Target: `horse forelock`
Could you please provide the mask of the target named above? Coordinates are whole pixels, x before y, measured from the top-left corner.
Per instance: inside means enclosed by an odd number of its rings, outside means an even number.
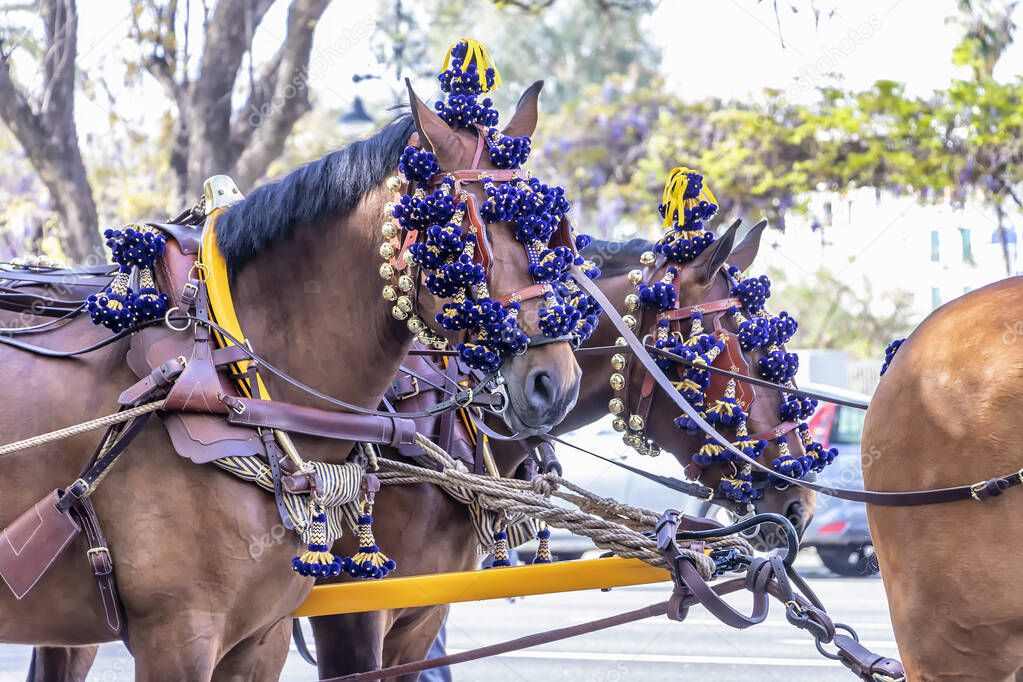
[[[257,255],[291,232],[296,225],[314,222],[326,216],[343,218],[352,213],[362,198],[381,184],[396,167],[400,156],[415,128],[410,114],[403,114],[373,135],[304,165],[280,179],[258,187],[222,215],[217,224],[217,243],[231,271],[235,272]]]

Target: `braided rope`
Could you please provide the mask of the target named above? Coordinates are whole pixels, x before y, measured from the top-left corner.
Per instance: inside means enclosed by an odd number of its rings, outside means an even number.
[[[0,456],[37,446],[71,437],[97,429],[132,420],[136,417],[161,409],[165,401],[160,400],[84,422],[19,441],[0,446]]]
[[[590,538],[600,547],[626,558],[637,558],[656,566],[665,566],[665,562],[650,534],[659,518],[659,514],[599,496],[552,473],[537,476],[531,481],[473,475],[446,452],[421,434],[416,434],[415,443],[442,469],[436,470],[389,459],[379,459],[381,484],[398,485],[427,482],[441,486],[456,485],[471,490],[483,505],[494,510],[525,515]],[[709,580],[716,569],[713,560],[703,552],[683,547],[680,551],[693,562],[701,576]],[[714,548],[734,547],[753,553],[747,542],[737,536],[705,540],[703,545]],[[552,496],[578,507],[573,509],[551,501]]]

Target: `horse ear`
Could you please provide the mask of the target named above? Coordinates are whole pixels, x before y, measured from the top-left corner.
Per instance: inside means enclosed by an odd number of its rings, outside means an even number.
[[[706,249],[692,262],[691,266],[696,274],[700,278],[700,282],[705,284],[711,282],[718,271],[729,257],[734,243],[737,231],[741,223],[741,219],[736,219],[729,227],[723,235],[714,241],[710,247]]]
[[[516,110],[509,122],[502,132],[505,136],[513,137],[532,136],[536,128],[538,117],[538,98],[545,81],[539,80],[530,85],[519,99]]]
[[[752,264],[757,256],[762,236],[765,229],[768,225],[767,219],[762,219],[752,227],[743,240],[732,252],[729,258],[730,263],[738,267],[740,272],[747,270]]]
[[[406,78],[406,83],[409,99],[409,103],[418,138],[422,142],[423,148],[431,151],[438,156],[440,162],[446,149],[454,149],[457,141],[457,137],[448,124],[426,105],[416,94],[412,87],[410,79]]]

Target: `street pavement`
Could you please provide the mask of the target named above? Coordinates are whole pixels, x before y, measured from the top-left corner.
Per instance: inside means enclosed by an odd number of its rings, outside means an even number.
[[[767,621],[741,633],[721,625],[697,607],[683,624],[658,618],[494,658],[456,666],[453,671],[455,681],[517,682],[534,681],[613,682],[679,680],[745,681],[750,679],[801,682],[855,679],[840,664],[819,656],[809,635],[787,624],[781,606],[774,602]],[[591,591],[454,605],[448,624],[449,651],[458,651],[526,635],[541,630],[566,626],[641,607],[667,598],[669,584],[616,589],[608,592]],[[800,556],[798,564],[836,621],[852,624],[868,646],[881,654],[898,657],[880,578],[848,579],[833,577],[820,565],[812,551]],[[89,679],[98,682],[128,682],[134,676],[131,659],[121,645],[104,644]],[[0,682],[24,680],[30,657],[30,647],[5,645],[0,646]],[[281,680],[293,681],[316,680],[315,671],[292,650]],[[748,611],[749,601],[747,594],[735,603]]]

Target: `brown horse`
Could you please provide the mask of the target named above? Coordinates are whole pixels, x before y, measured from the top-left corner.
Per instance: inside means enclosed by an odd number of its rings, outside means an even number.
[[[1023,278],[1011,278],[976,290],[933,311],[903,344],[880,382],[867,413],[863,438],[863,471],[866,490],[897,491],[958,486],[1023,468],[1020,427],[1023,416],[1023,346],[1017,333]],[[1023,594],[1020,589],[1019,551],[1012,548],[1023,533],[1023,503],[1019,491],[1011,490],[995,499],[916,507],[868,506],[868,516],[901,656],[909,680],[1023,680]]]
[[[379,495],[375,522],[376,538],[397,560],[403,576],[472,569],[480,562],[475,535],[464,507],[433,485],[423,484],[385,487]],[[447,605],[312,618],[320,677],[331,677],[424,658],[449,610]],[[720,272],[725,259],[745,270],[755,258],[763,231],[761,227],[751,232],[733,252],[734,229],[724,235],[716,245],[683,269],[686,274],[679,299],[680,307],[728,297],[728,283]],[[610,371],[607,354],[579,354],[584,373],[577,406],[554,431],[558,434],[587,425],[606,415],[612,394],[608,381]],[[603,274],[598,284],[611,300],[621,302],[636,288],[625,273],[638,265],[640,252],[648,250],[651,244],[638,240],[629,243],[593,242],[584,254],[601,265]],[[647,432],[686,467],[702,438],[685,434],[672,423],[679,409],[663,397],[653,401]],[[814,494],[798,486],[781,490],[770,487],[757,503],[757,511],[789,514],[799,530],[806,527],[812,515]],[[776,426],[781,397],[777,391],[759,389],[749,424],[752,433]],[[512,475],[526,456],[527,448],[517,442],[491,442],[495,460],[503,476]],[[587,345],[593,347],[613,345],[617,334],[612,324],[601,324]],[[701,481],[714,487],[721,473],[719,464],[701,471]],[[790,437],[790,448],[801,454],[798,438]],[[754,367],[759,351],[748,355]],[[353,549],[349,540],[343,540],[347,552]],[[402,679],[413,682],[415,674]],[[770,462],[770,451],[763,456]]]
[[[380,230],[392,191],[384,186],[410,138],[435,151],[442,170],[469,169],[477,146],[476,131],[453,130],[409,91],[414,116],[401,118],[376,135],[297,170],[279,182],[264,186],[230,209],[218,222],[218,241],[231,270],[236,308],[254,349],[286,371],[332,396],[368,407],[378,405],[413,337],[378,296]],[[126,613],[137,680],[276,679],[287,655],[292,612],[308,594],[312,582],[293,573],[289,563],[301,544],[293,533],[262,545],[257,558],[250,548],[281,522],[272,496],[214,468],[195,465],[175,453],[163,428],[152,422],[92,497],[117,565],[117,579]],[[0,379],[9,398],[0,410],[0,441],[9,442],[111,412],[120,391],[137,380],[125,365],[126,341],[79,358],[55,361],[3,346]],[[79,540],[22,601],[0,588],[0,641],[59,647],[89,645],[111,639],[82,544]],[[556,424],[575,401],[580,371],[568,343],[554,343],[530,351],[504,364],[510,398],[509,427],[539,431]],[[50,491],[73,481],[95,444],[95,437],[84,435],[0,459],[3,500],[0,522],[4,526]],[[527,257],[509,225],[494,223],[486,230],[495,264],[488,281],[495,297],[532,285]],[[74,349],[106,336],[83,316],[47,335],[47,346]],[[69,678],[82,671],[76,664],[51,672],[48,663],[66,661],[69,652],[48,647],[34,657],[33,674],[39,680]],[[296,444],[308,459],[337,462],[346,458],[352,444],[296,438]],[[508,135],[530,135],[536,123],[538,84],[527,91],[508,127]],[[311,399],[270,379],[269,390],[280,399],[309,403]],[[418,312],[430,321],[440,305],[427,299]],[[70,654],[92,656],[89,647]],[[466,191],[482,194],[477,184]]]

